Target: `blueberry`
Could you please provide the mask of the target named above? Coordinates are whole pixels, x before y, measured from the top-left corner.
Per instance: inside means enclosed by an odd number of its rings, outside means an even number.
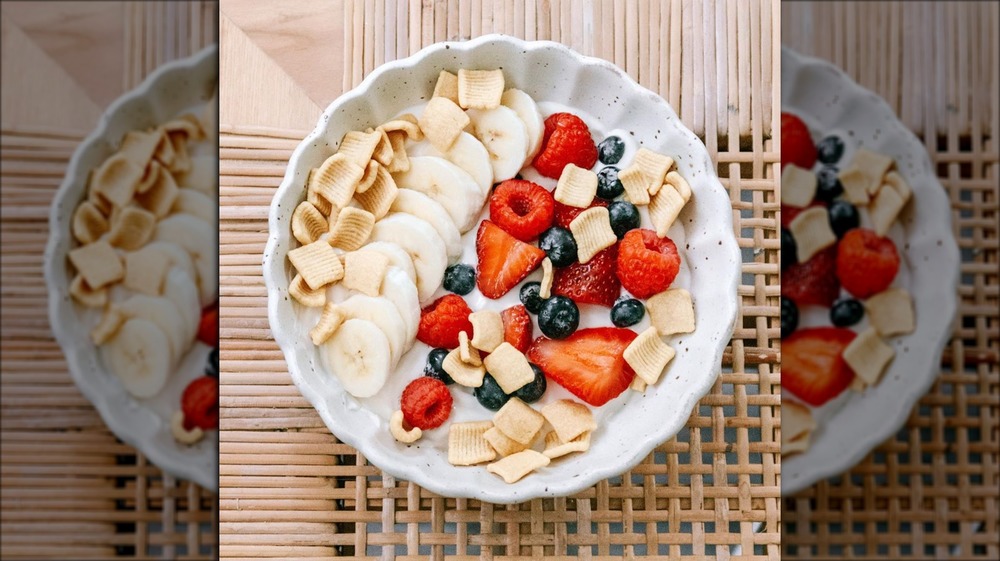
[[[830,319],[833,324],[838,327],[846,327],[851,326],[859,322],[864,315],[864,306],[857,300],[848,298],[835,302],[831,308],[830,313]]]
[[[424,371],[425,375],[439,380],[448,385],[454,382],[450,376],[443,368],[443,361],[449,353],[448,349],[442,348],[435,348],[430,351]]]
[[[799,320],[799,313],[796,304],[790,299],[781,296],[781,337],[789,337],[797,328]]]
[[[860,222],[859,214],[856,208],[850,203],[846,201],[835,201],[828,207],[828,217],[831,228],[838,238],[842,237],[849,231],[858,227]]]
[[[205,371],[205,375],[217,378],[219,377],[219,352],[218,348],[213,348],[208,356]]]
[[[615,164],[620,161],[624,154],[625,148],[625,144],[621,138],[617,136],[610,136],[601,141],[598,147],[599,159],[602,164]]]
[[[624,192],[624,188],[621,182],[618,178],[619,168],[612,166],[606,166],[598,172],[597,196],[601,198],[609,201],[619,196]]]
[[[533,381],[513,392],[512,397],[516,397],[527,403],[533,403],[539,400],[546,390],[547,386],[546,378],[541,368],[531,362],[530,364],[534,372],[535,377]]]
[[[793,236],[790,231],[786,229],[781,229],[781,269],[783,270],[792,265],[797,264],[797,245]]]
[[[838,136],[827,136],[820,141],[817,145],[818,160],[823,163],[831,164],[840,160],[843,155],[844,149],[844,143]]]
[[[640,226],[640,216],[637,208],[631,202],[620,200],[611,202],[608,207],[611,226],[618,239],[621,240],[627,232]]]
[[[571,232],[565,228],[554,226],[542,233],[539,242],[539,247],[546,252],[547,256],[555,267],[564,267],[575,263],[578,259],[576,242]]]
[[[817,185],[816,198],[825,202],[831,202],[842,194],[844,190],[841,181],[839,180],[837,167],[829,166],[825,166],[817,172]]]
[[[552,339],[563,339],[572,334],[578,328],[580,316],[578,307],[572,299],[556,295],[545,301],[538,315],[539,327],[543,334]]]
[[[474,389],[474,395],[481,405],[489,410],[496,411],[503,407],[510,398],[501,388],[491,374],[485,374],[482,385]]]
[[[445,289],[459,295],[466,295],[470,293],[475,286],[475,271],[473,267],[463,264],[455,264],[446,269],[443,281],[443,285]]]
[[[545,301],[540,295],[540,283],[536,281],[532,281],[524,284],[519,291],[519,299],[521,302],[530,313],[537,314],[540,312]]]
[[[611,310],[611,320],[614,325],[618,327],[626,327],[634,325],[641,321],[645,314],[645,309],[643,303],[637,299],[624,297],[618,300],[613,306]]]

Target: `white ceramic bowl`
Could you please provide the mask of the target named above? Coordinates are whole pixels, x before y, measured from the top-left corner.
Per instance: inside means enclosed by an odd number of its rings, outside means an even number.
[[[845,140],[844,162],[850,162],[855,151],[862,146],[894,157],[898,169],[913,188],[913,195],[890,236],[895,239],[903,262],[897,283],[910,291],[915,304],[916,331],[889,340],[897,355],[879,383],[862,394],[849,391],[815,413],[819,426],[808,451],[782,459],[782,494],[791,495],[824,478],[844,472],[899,429],[920,397],[928,391],[939,371],[942,351],[950,336],[957,307],[959,252],[951,227],[951,209],[944,189],[937,179],[928,156],[918,139],[900,122],[884,99],[858,85],[833,64],[782,48],[782,111],[795,113],[805,121],[815,137],[836,134]]]
[[[271,330],[285,356],[291,377],[333,433],[387,473],[443,495],[509,503],[540,497],[569,495],[629,469],[683,426],[696,402],[708,392],[720,371],[722,351],[729,342],[737,312],[737,289],[741,258],[732,230],[732,208],[704,145],[686,128],[664,100],[636,83],[607,61],[585,57],[553,42],[526,42],[506,36],[492,35],[469,41],[437,43],[410,57],[379,67],[357,87],[329,105],[315,128],[296,149],[270,208],[268,241],[263,261]],[[292,272],[285,255],[298,244],[290,235],[290,217],[297,204],[305,198],[304,183],[309,171],[333,153],[345,132],[377,125],[400,111],[427,100],[441,70],[464,68],[503,68],[508,86],[523,89],[541,104],[556,102],[597,118],[606,128],[634,132],[633,140],[658,151],[677,156],[680,172],[690,181],[694,196],[673,228],[687,242],[678,244],[686,264],[676,282],[693,292],[697,318],[697,332],[671,341],[679,353],[661,381],[644,395],[629,391],[594,412],[600,422],[588,453],[562,458],[510,486],[480,467],[454,467],[447,462],[447,426],[430,432],[414,446],[406,447],[393,440],[387,428],[388,412],[398,408],[399,390],[418,374],[425,357],[412,350],[377,397],[359,401],[345,393],[334,376],[325,372],[307,334],[315,321],[302,321],[301,307],[287,295]],[[458,388],[452,420],[490,419],[491,414]],[[544,399],[570,395],[552,382]]]
[[[104,367],[97,347],[90,340],[89,334],[93,324],[86,321],[87,310],[72,302],[68,289],[72,276],[68,268],[67,253],[77,245],[71,233],[71,223],[74,210],[85,197],[88,174],[114,152],[126,132],[158,125],[189,109],[206,104],[218,83],[218,49],[214,45],[188,58],[171,62],[157,69],[137,88],[125,94],[110,105],[94,130],[78,147],[71,159],[64,179],[52,203],[50,214],[50,234],[44,259],[46,284],[49,294],[49,319],[52,330],[65,355],[70,372],[77,386],[94,405],[115,435],[142,452],[151,462],[172,475],[194,481],[205,488],[216,490],[218,483],[218,442],[213,432],[194,447],[176,443],[170,428],[170,415],[180,407],[180,395],[189,380],[201,375],[206,354],[193,352],[181,363],[181,372],[172,375],[166,387],[154,398],[139,400],[128,394],[116,376]]]

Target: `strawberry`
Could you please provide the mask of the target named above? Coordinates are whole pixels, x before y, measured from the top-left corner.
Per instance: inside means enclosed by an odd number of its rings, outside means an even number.
[[[589,208],[593,208],[598,206],[603,207],[608,207],[609,202],[596,197],[588,208],[580,208],[564,204],[556,201],[554,205],[555,225],[568,229],[571,222],[581,213]]]
[[[568,113],[556,113],[545,119],[542,147],[533,160],[533,166],[541,175],[558,180],[566,164],[572,163],[583,169],[589,169],[595,165],[598,157],[597,149],[586,124],[578,116]]]
[[[219,326],[218,307],[214,305],[203,310],[198,330],[197,336],[198,340],[212,347],[217,347],[219,339]]]
[[[533,328],[532,321],[525,307],[519,304],[509,307],[501,312],[501,317],[504,328],[504,340],[512,345],[523,353],[527,351],[532,342]]]
[[[477,285],[485,297],[493,299],[500,298],[519,283],[539,265],[546,255],[543,250],[518,240],[488,220],[483,220],[477,233],[476,246],[478,260],[477,269]]]
[[[401,395],[400,408],[403,413],[405,423],[413,427],[417,427],[423,430],[436,428],[442,425],[449,417],[452,409],[453,399],[446,385],[441,381],[435,378],[427,376],[421,376],[408,384]]]
[[[554,218],[554,199],[552,193],[541,186],[530,181],[511,179],[501,183],[496,187],[490,200],[490,218],[494,223],[520,241],[530,242],[551,226]]]
[[[835,245],[816,253],[808,262],[791,264],[781,273],[781,295],[790,299],[800,307],[807,305],[831,306],[840,293],[840,284],[835,273],[837,262],[837,249]]]
[[[218,379],[207,376],[202,376],[191,381],[184,390],[181,399],[181,405],[184,416],[184,426],[188,430],[198,427],[206,430],[218,428],[219,424],[219,398]]]
[[[807,127],[803,121],[794,115],[787,113],[782,113],[781,128],[781,164],[782,168],[789,163],[805,169],[811,169],[817,161],[817,151]]]
[[[847,290],[856,297],[865,298],[881,292],[890,286],[899,269],[900,259],[895,245],[891,239],[879,236],[871,229],[857,228],[847,232],[839,242],[836,261],[836,276]]]
[[[851,368],[842,357],[843,351],[856,335],[851,329],[823,327],[802,329],[782,339],[782,387],[809,404],[815,406],[820,406],[837,396],[849,386],[855,375]]]
[[[679,271],[680,259],[676,246],[669,238],[659,238],[654,231],[646,229],[635,229],[626,233],[620,244],[617,261],[616,273],[623,286],[633,295],[638,298],[646,298],[667,290]]]
[[[618,248],[616,244],[601,251],[585,264],[575,262],[566,267],[555,268],[552,293],[569,297],[577,303],[588,303],[611,307],[619,296],[621,291],[621,284],[615,274],[618,254]]]
[[[417,335],[418,340],[430,346],[451,349],[459,347],[459,333],[464,330],[467,334],[472,334],[472,325],[468,318],[471,310],[464,300],[459,295],[450,294],[440,298],[422,310]]]
[[[623,357],[624,349],[637,337],[636,333],[628,329],[609,327],[581,329],[567,338],[556,341],[542,337],[535,340],[527,353],[528,360],[539,366],[547,376],[590,405],[601,406],[618,396],[629,387],[635,375]]]

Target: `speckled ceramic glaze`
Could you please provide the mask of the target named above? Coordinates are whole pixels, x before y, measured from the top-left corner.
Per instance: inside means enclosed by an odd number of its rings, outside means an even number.
[[[704,145],[680,121],[664,99],[642,88],[609,62],[579,55],[556,42],[526,42],[495,34],[470,41],[435,44],[410,57],[378,68],[357,87],[335,101],[323,114],[315,130],[296,148],[271,207],[268,240],[263,261],[271,330],[285,357],[293,380],[336,436],[358,449],[363,456],[390,475],[415,482],[439,494],[504,503],[571,494],[629,469],[683,426],[697,400],[707,393],[719,373],[722,353],[731,336],[737,312],[737,289],[741,258],[732,230],[732,209]],[[301,307],[288,296],[288,285],[293,273],[285,255],[296,243],[290,234],[290,215],[305,195],[304,185],[308,172],[334,152],[346,131],[374,126],[427,99],[441,70],[502,68],[509,86],[524,90],[543,107],[561,105],[597,119],[604,131],[615,130],[652,149],[676,157],[681,174],[690,181],[694,196],[674,225],[685,266],[675,283],[693,292],[698,326],[694,333],[670,339],[678,354],[658,384],[641,394],[629,391],[594,412],[599,424],[588,452],[562,458],[510,486],[481,467],[454,467],[447,462],[447,426],[425,433],[425,438],[409,448],[396,442],[388,432],[388,412],[397,408],[401,388],[419,374],[425,357],[418,344],[403,360],[379,395],[360,401],[345,393],[336,378],[324,370],[308,335],[314,321],[304,321]],[[479,406],[469,392],[458,387],[452,422],[490,418],[493,414]],[[551,382],[544,401],[570,395]],[[469,302],[475,310],[482,303],[474,299]]]
[[[919,398],[926,393],[938,374],[941,354],[951,332],[957,306],[959,253],[951,228],[951,212],[946,193],[934,174],[928,155],[916,137],[904,127],[884,100],[853,82],[847,75],[830,63],[782,49],[782,111],[798,114],[809,127],[815,138],[835,134],[843,138],[847,147],[842,162],[850,162],[857,149],[863,147],[894,157],[898,170],[913,188],[913,196],[889,235],[896,243],[903,263],[895,285],[908,289],[913,296],[917,329],[911,334],[887,339],[897,354],[879,383],[860,394],[849,391],[814,413],[819,425],[808,451],[782,459],[782,494],[793,494],[819,480],[848,470],[900,427]]]

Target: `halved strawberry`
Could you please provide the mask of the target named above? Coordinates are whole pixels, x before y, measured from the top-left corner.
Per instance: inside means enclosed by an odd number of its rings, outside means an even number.
[[[634,372],[623,358],[624,349],[637,337],[636,333],[628,329],[609,327],[582,329],[565,339],[553,340],[543,337],[537,338],[527,352],[528,359],[540,367],[547,376],[564,387],[576,396],[591,405],[600,406],[615,398],[627,389],[635,376]]]
[[[501,312],[501,317],[504,328],[504,340],[512,345],[522,353],[526,353],[532,342],[533,328],[531,319],[524,305],[519,304],[509,307]]]
[[[781,295],[791,299],[799,306],[812,305],[831,306],[840,293],[840,284],[836,275],[837,261],[837,244],[817,253],[808,261],[804,263],[796,263],[786,268],[781,274]]]
[[[782,339],[782,386],[796,396],[812,406],[820,406],[836,397],[849,386],[855,375],[851,368],[842,357],[843,350],[857,336],[851,329],[824,327],[801,329]]]
[[[518,240],[488,220],[483,220],[477,233],[476,246],[478,260],[477,269],[477,285],[485,297],[493,299],[500,298],[519,283],[539,265],[546,255],[544,251],[534,246]]]
[[[554,206],[554,225],[568,229],[570,224],[579,214],[588,209],[599,206],[602,207],[607,207],[609,202],[596,197],[588,208],[580,208],[568,205],[555,201]]]
[[[555,269],[552,293],[569,297],[577,303],[588,303],[611,307],[620,295],[621,291],[621,284],[616,275],[615,270],[618,258],[618,243],[599,252],[588,262],[584,264],[574,262],[568,266]]]

